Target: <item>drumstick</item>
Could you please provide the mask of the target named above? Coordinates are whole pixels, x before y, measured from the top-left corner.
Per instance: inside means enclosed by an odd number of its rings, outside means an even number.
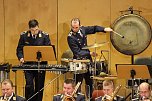
[[[122,38],[124,38],[124,36],[114,31],[111,31],[116,34]]]

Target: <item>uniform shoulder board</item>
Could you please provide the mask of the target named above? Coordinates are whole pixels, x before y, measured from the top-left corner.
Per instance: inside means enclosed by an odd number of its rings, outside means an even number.
[[[82,93],[78,92],[79,95],[85,95]]]
[[[68,36],[72,36],[72,32],[71,31],[68,35]]]
[[[123,96],[117,95],[117,97],[121,98],[125,98]]]
[[[43,31],[42,32],[43,34],[48,35],[48,33]]]
[[[96,98],[94,99],[96,100],[100,98],[102,97],[100,96]]]
[[[22,35],[27,33],[27,31],[26,31],[25,31],[20,34]]]
[[[61,96],[63,94],[55,94],[57,95],[53,95],[56,96]]]

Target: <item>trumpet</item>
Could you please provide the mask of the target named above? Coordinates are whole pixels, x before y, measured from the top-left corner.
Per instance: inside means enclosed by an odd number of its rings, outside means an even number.
[[[72,96],[64,96],[62,100],[63,101],[76,101],[76,98],[75,100],[74,95],[78,89],[81,83],[82,82],[78,82],[74,90],[71,95]]]

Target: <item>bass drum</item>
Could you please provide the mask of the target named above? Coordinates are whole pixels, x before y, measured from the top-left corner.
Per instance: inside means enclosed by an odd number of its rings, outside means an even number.
[[[112,26],[113,30],[123,36],[125,37],[123,38],[116,34],[112,32],[111,31],[110,38],[112,43],[116,50],[124,54],[129,55],[135,55],[140,53],[144,51],[149,45],[150,44],[152,35],[151,28],[150,24],[142,17],[140,15],[132,14],[127,14],[120,17],[121,18],[116,19]]]

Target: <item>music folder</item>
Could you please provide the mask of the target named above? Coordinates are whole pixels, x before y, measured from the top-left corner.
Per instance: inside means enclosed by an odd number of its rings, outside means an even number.
[[[38,61],[37,56],[37,52],[40,52],[41,54],[40,62],[41,61],[56,61],[55,51],[53,46],[24,46],[23,50],[24,56],[24,60],[27,61]]]
[[[123,79],[128,79],[132,78],[131,75],[132,71],[135,71],[132,73],[135,73],[134,78],[148,79],[151,78],[151,72],[150,74],[151,68],[149,66],[145,65],[130,64],[116,64],[116,69],[118,78]]]

